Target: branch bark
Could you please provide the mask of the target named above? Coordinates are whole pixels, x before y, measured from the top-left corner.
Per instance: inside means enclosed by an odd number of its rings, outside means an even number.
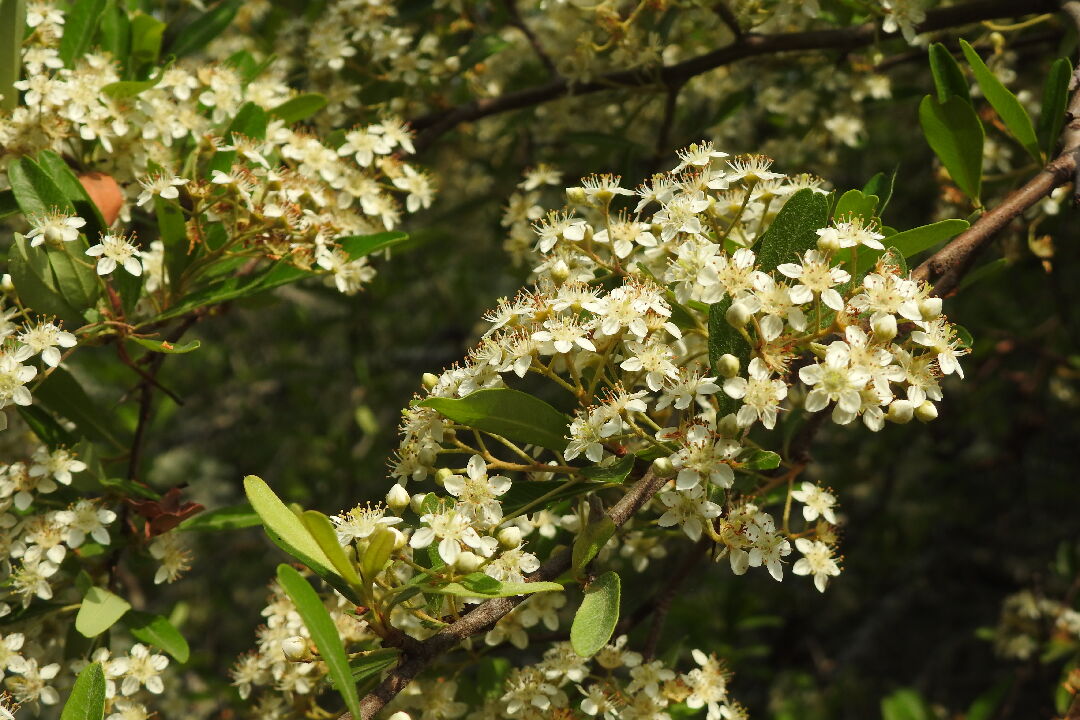
[[[684,83],[691,78],[709,71],[747,58],[784,52],[819,50],[848,51],[873,44],[880,35],[877,23],[869,22],[858,26],[839,29],[770,34],[744,33],[729,45],[679,63],[658,68],[624,70],[607,73],[590,82],[571,85],[566,79],[558,78],[544,84],[490,98],[482,98],[444,110],[433,112],[414,119],[410,125],[420,133],[415,142],[418,153],[430,146],[435,139],[461,124],[510,111],[535,106],[566,96],[582,96],[606,90],[651,86],[669,87]],[[921,34],[991,19],[1058,10],[1053,0],[1031,0],[1021,10],[1014,0],[979,0],[969,3],[930,11],[917,29]]]
[[[424,669],[434,660],[467,638],[490,629],[525,598],[519,596],[491,599],[476,607],[456,622],[422,642],[405,641],[400,664],[392,670],[377,688],[361,700],[362,720],[369,720],[400,692]],[[656,476],[649,470],[607,513],[617,528],[623,525],[665,485],[670,478]],[[572,552],[569,547],[550,557],[528,581],[552,581],[571,568]],[[353,720],[351,713],[345,712],[337,720]]]
[[[934,283],[934,295],[945,296],[954,291],[964,276],[970,269],[978,254],[996,234],[1058,187],[1077,177],[1080,152],[1080,89],[1075,89],[1067,110],[1067,122],[1063,131],[1060,154],[1024,185],[1011,193],[997,206],[983,215],[969,228],[916,268],[912,274],[915,278]],[[1080,0],[1070,0],[1061,6],[1080,30]]]

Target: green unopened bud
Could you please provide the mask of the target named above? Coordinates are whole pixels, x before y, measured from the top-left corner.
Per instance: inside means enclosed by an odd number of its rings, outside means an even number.
[[[724,354],[717,359],[716,366],[716,370],[719,375],[725,378],[731,378],[736,376],[739,372],[741,363],[739,359],[731,354]]]
[[[662,457],[653,461],[651,468],[654,474],[660,477],[668,477],[674,474],[675,469],[669,457]]]
[[[914,414],[916,418],[922,422],[929,422],[937,418],[938,414],[937,408],[932,401],[926,400],[914,410]]]
[[[748,306],[740,302],[734,302],[728,309],[725,315],[726,321],[732,326],[736,328],[742,328],[748,323],[753,314],[750,310]]]
[[[434,475],[434,482],[441,487],[444,485],[446,479],[453,476],[454,474],[449,468],[439,468]]]
[[[584,205],[587,201],[587,196],[583,187],[571,187],[566,189],[566,196],[569,203],[572,204]]]
[[[898,332],[897,322],[895,316],[888,314],[884,314],[873,320],[871,324],[874,336],[878,340],[882,342],[887,342],[895,338]]]
[[[885,419],[897,424],[905,424],[911,421],[914,415],[915,407],[911,401],[905,400],[895,400],[890,405]]]
[[[457,569],[467,573],[473,572],[479,569],[484,562],[483,558],[470,551],[463,551],[459,553],[454,565]]]
[[[292,662],[304,662],[312,659],[312,653],[305,638],[301,636],[292,636],[281,641],[281,647],[286,659]]]
[[[812,353],[816,356],[820,358],[825,358],[827,351],[827,346],[821,343],[811,342],[809,347]]]
[[[919,310],[924,320],[931,320],[940,316],[942,308],[942,298],[932,297],[922,300],[919,304]]]
[[[387,494],[386,499],[387,506],[396,511],[400,511],[410,504],[410,498],[406,489],[401,484],[395,484]]]
[[[437,385],[439,380],[438,376],[429,372],[422,375],[422,384],[425,389],[431,390]]]
[[[742,429],[738,425],[736,414],[732,413],[720,419],[717,424],[717,429],[720,435],[724,437],[733,438],[741,434]]]
[[[520,528],[516,526],[510,526],[500,530],[497,535],[498,541],[503,548],[516,548],[521,544],[522,538],[522,532]]]

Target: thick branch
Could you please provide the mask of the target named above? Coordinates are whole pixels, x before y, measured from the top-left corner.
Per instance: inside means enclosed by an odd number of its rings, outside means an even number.
[[[423,642],[406,643],[400,664],[394,668],[377,688],[361,700],[362,720],[369,720],[400,692],[430,663],[465,639],[489,629],[526,598],[520,596],[491,599],[476,607],[459,620]],[[662,488],[669,478],[659,477],[649,471],[606,513],[617,527],[623,525]],[[566,548],[548,559],[537,572],[530,576],[529,581],[552,581],[571,568],[572,554],[570,549]],[[345,713],[337,720],[352,720],[351,713]]]
[[[847,51],[873,44],[879,37],[878,23],[869,22],[856,27],[764,35],[752,33],[743,34],[729,45],[673,65],[657,68],[624,70],[607,73],[590,82],[571,85],[564,79],[557,79],[543,85],[507,93],[493,98],[482,98],[445,110],[430,113],[413,120],[411,124],[420,133],[416,141],[418,151],[425,149],[438,137],[459,125],[493,115],[537,105],[568,95],[579,96],[606,90],[657,85],[668,87],[684,83],[690,78],[746,58],[783,52],[817,50]],[[1031,0],[1021,9],[1014,0],[980,0],[962,5],[932,10],[917,28],[921,34],[996,18],[1057,10],[1053,0]]]
[[[934,295],[945,296],[952,292],[971,267],[978,254],[998,232],[1058,187],[1075,178],[1078,172],[1078,156],[1080,152],[1080,89],[1076,89],[1067,109],[1068,121],[1062,133],[1062,152],[1022,187],[1012,192],[996,207],[983,215],[968,229],[915,269],[912,274],[918,279],[934,282]],[[1080,30],[1080,1],[1074,0],[1063,4],[1063,8]]]

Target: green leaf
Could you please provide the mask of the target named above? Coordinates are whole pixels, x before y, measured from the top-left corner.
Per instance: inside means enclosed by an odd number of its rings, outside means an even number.
[[[709,333],[708,342],[710,366],[713,375],[717,374],[717,363],[720,357],[726,354],[732,355],[739,359],[741,371],[745,371],[752,356],[752,349],[747,341],[726,319],[726,314],[732,303],[732,299],[729,295],[719,302],[711,304],[709,312]],[[722,416],[735,411],[739,404],[737,400],[722,392],[715,395],[719,406],[719,415]]]
[[[180,57],[192,54],[200,50],[225,30],[234,18],[241,4],[238,0],[225,0],[195,19],[181,30],[169,45],[167,53]]]
[[[970,226],[966,220],[948,219],[891,235],[887,239],[888,245],[899,251],[902,257],[909,258],[959,234]],[[859,253],[856,276],[861,276],[873,267],[882,252],[862,248]]]
[[[175,344],[169,343],[163,340],[155,340],[147,338],[143,338],[129,337],[130,340],[154,352],[169,354],[185,354],[193,351],[199,348],[202,343],[198,340],[193,340],[189,342],[180,344]]]
[[[614,522],[609,516],[605,515],[597,521],[587,524],[575,540],[572,550],[572,568],[575,575],[581,573],[587,564],[592,561],[615,533],[616,529]]]
[[[1041,162],[1041,155],[1038,141],[1032,121],[1026,110],[1014,94],[1004,86],[986,65],[975,50],[965,40],[960,39],[959,43],[980,87],[985,97],[997,113],[1013,136],[1027,151],[1036,162]]]
[[[900,689],[881,701],[882,720],[932,720],[935,716],[918,692],[910,689]]]
[[[336,687],[354,718],[361,718],[358,693],[352,678],[352,672],[337,628],[316,591],[300,573],[288,565],[280,564],[277,570],[277,578],[282,587],[292,600],[321,656]]]
[[[0,219],[2,219],[21,212],[14,195],[13,191],[9,190],[0,191]]]
[[[292,98],[271,109],[270,114],[281,119],[287,124],[292,124],[308,118],[326,106],[327,100],[325,96],[318,93],[305,93]]]
[[[57,288],[62,298],[80,313],[95,306],[101,292],[101,285],[93,265],[73,255],[77,252],[83,253],[87,246],[84,240],[80,239],[66,244],[60,249],[48,248],[46,252]]]
[[[49,260],[48,254],[44,247],[32,247],[20,233],[13,233],[13,243],[8,254],[8,270],[19,298],[23,305],[39,315],[55,315],[68,327],[76,328],[81,325],[80,313],[61,296]]]
[[[117,0],[108,0],[100,18],[97,42],[101,49],[108,52],[116,59],[126,66],[130,51],[130,41],[131,37],[130,21],[126,12],[117,5]]]
[[[749,457],[741,461],[745,469],[756,470],[768,470],[778,468],[782,458],[775,452],[759,450],[753,450]]]
[[[370,235],[356,236],[347,236],[339,238],[335,241],[348,255],[351,260],[355,260],[378,251],[383,250],[398,244],[408,239],[408,234],[402,232],[390,231]]]
[[[792,195],[780,211],[760,240],[757,252],[758,269],[767,274],[783,263],[793,262],[807,250],[816,247],[817,237],[816,230],[827,227],[829,218],[829,204],[826,196],[806,188]]]
[[[962,99],[952,95],[942,104],[927,94],[920,104],[919,115],[921,126],[928,142],[959,188],[975,201],[980,198],[982,175],[982,154],[984,139],[984,130],[973,107]]]
[[[351,585],[357,588],[361,585],[361,580],[354,565],[349,559],[338,540],[333,524],[327,516],[315,510],[308,510],[302,514],[301,519],[304,525],[326,555],[330,560],[337,573]]]
[[[124,99],[134,97],[142,92],[151,88],[157,85],[160,79],[160,72],[156,78],[142,81],[119,81],[108,84],[102,87],[102,91],[107,95],[115,99]]]
[[[134,65],[153,65],[157,63],[160,56],[166,24],[151,15],[139,12],[130,18],[131,33],[130,60]],[[163,69],[158,69],[158,80],[163,73]],[[104,90],[108,93],[108,85]]]
[[[44,151],[38,154],[37,160],[42,170],[46,172],[56,186],[74,208],[76,213],[88,223],[81,231],[88,237],[96,237],[101,232],[107,231],[107,226],[98,208],[73,171],[61,157],[52,151]]]
[[[545,402],[529,394],[508,388],[478,390],[463,398],[449,398],[431,397],[419,403],[420,406],[433,408],[449,419],[466,426],[505,437],[513,441],[527,443],[559,451],[566,448],[569,418]]]
[[[40,440],[52,449],[60,447],[71,447],[77,443],[77,438],[61,426],[48,412],[37,406],[19,406],[18,410],[23,420]]]
[[[144,279],[141,274],[136,276],[119,267],[110,275],[109,282],[120,297],[122,307],[125,315],[131,315],[134,311],[142,292]]]
[[[134,638],[143,643],[159,648],[169,654],[178,662],[182,664],[188,661],[190,653],[189,645],[181,633],[164,616],[132,610],[126,616],[124,621]]]
[[[75,623],[76,630],[86,637],[95,637],[106,631],[122,617],[132,607],[127,601],[103,588],[91,587],[86,593],[76,616]]]
[[[969,85],[958,62],[943,44],[935,43],[930,46],[929,53],[929,61],[936,90],[937,98],[940,103],[945,103],[950,96],[957,96],[970,104],[970,96]]]
[[[400,653],[396,648],[380,648],[368,651],[357,657],[350,660],[349,665],[351,672],[352,683],[358,684],[362,681],[375,676],[394,665],[397,661]],[[329,678],[332,687],[337,688],[333,678]]]
[[[432,585],[421,585],[423,592],[461,597],[475,597],[484,598],[511,597],[542,592],[563,591],[563,586],[554,582],[502,582],[483,573],[477,572],[465,576],[458,581],[436,586]]]
[[[580,495],[604,486],[602,484],[591,482],[582,482],[576,483],[560,480],[522,480],[515,481],[510,489],[501,497],[506,516],[517,513],[523,508],[549,493],[548,505]]]
[[[250,504],[243,504],[224,507],[200,513],[181,522],[177,529],[184,531],[217,531],[241,529],[261,525],[261,518],[252,508]]]
[[[586,467],[581,470],[581,474],[593,481],[611,484],[622,484],[633,469],[636,457],[632,454],[628,454],[621,459],[611,465]]]
[[[899,165],[897,165],[893,170],[891,174],[887,176],[881,172],[877,173],[867,182],[862,191],[866,195],[877,195],[880,199],[876,209],[876,215],[882,216],[892,196]]]
[[[874,195],[867,195],[862,191],[853,189],[847,191],[839,198],[833,215],[836,220],[842,221],[854,216],[861,218],[866,223],[872,221],[875,215],[875,209],[878,204],[879,198]]]
[[[155,195],[154,206],[159,233],[164,247],[165,255],[164,263],[168,281],[171,287],[177,287],[183,272],[188,266],[193,258],[193,253],[189,253],[189,243],[185,218],[181,206]]]
[[[37,401],[54,412],[72,421],[81,433],[91,440],[107,443],[120,448],[128,448],[127,443],[120,440],[120,432],[111,426],[115,414],[105,412],[89,397],[75,378],[62,367],[56,367],[50,374],[37,388],[34,394]]]
[[[65,14],[64,28],[59,47],[59,55],[65,66],[69,68],[74,66],[76,60],[81,58],[89,49],[91,41],[95,35],[102,13],[105,8],[105,0],[77,0]]]
[[[581,657],[592,657],[609,642],[619,618],[620,606],[621,582],[619,575],[612,571],[607,571],[593,580],[585,590],[583,600],[574,617],[570,633],[570,642],[575,652]]]
[[[1066,58],[1059,58],[1052,64],[1046,79],[1042,99],[1042,107],[1039,119],[1037,132],[1041,147],[1048,157],[1052,155],[1056,148],[1066,116],[1066,109],[1068,98],[1068,90],[1073,73],[1071,62]]]
[[[265,110],[253,102],[246,102],[240,109],[222,135],[227,142],[234,142],[233,134],[255,139],[264,139],[268,121],[268,116]],[[214,170],[228,172],[236,160],[236,150],[217,151],[208,164],[207,171],[207,178],[211,177]]]
[[[368,546],[361,560],[361,574],[364,580],[369,586],[373,583],[376,576],[383,570],[393,551],[396,538],[394,533],[385,528],[379,528],[370,536]]]
[[[77,676],[71,692],[61,712],[60,720],[102,720],[104,716],[106,697],[106,680],[102,665],[98,662],[91,662]]]
[[[28,157],[22,157],[10,163],[8,167],[8,178],[17,203],[24,215],[28,217],[44,215],[56,210],[69,214],[75,214],[75,208],[66,195],[44,169]]]
[[[26,28],[25,17],[25,0],[0,0],[0,97],[0,109],[9,113],[15,110],[19,103],[19,91],[14,88],[14,83],[20,80],[21,72],[21,48]]]
[[[998,708],[1004,700],[1014,682],[1011,678],[997,684],[988,691],[982,694],[971,703],[964,717],[965,720],[992,720]]]

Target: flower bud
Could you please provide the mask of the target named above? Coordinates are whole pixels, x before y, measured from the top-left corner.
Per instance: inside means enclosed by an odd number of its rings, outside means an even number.
[[[812,353],[816,356],[823,359],[826,356],[828,348],[827,346],[821,343],[815,342],[811,342],[809,347]]]
[[[834,254],[841,250],[840,239],[837,233],[832,232],[818,237],[817,244],[817,248],[822,252],[829,255]]]
[[[470,551],[463,551],[459,553],[454,566],[459,570],[468,573],[478,570],[483,563],[485,559]]]
[[[925,321],[931,320],[940,316],[942,308],[942,298],[932,297],[920,301],[918,307],[921,314]]]
[[[449,468],[439,468],[434,475],[434,482],[441,487],[444,485],[446,479],[453,476],[454,474]]]
[[[301,636],[293,636],[283,640],[281,644],[282,650],[287,660],[294,662],[304,662],[312,659],[312,654],[305,638]]]
[[[667,477],[674,474],[674,467],[669,457],[662,457],[653,461],[652,466],[652,470],[654,474],[660,477]]]
[[[392,714],[387,720],[412,720],[410,715],[403,711],[399,711]]]
[[[937,418],[938,414],[937,408],[932,401],[926,400],[914,410],[914,414],[916,418],[922,422],[929,422]]]
[[[740,360],[732,354],[724,354],[717,359],[716,365],[716,369],[719,375],[725,378],[731,378],[739,374],[740,367]]]
[[[406,489],[401,484],[395,484],[387,494],[386,499],[387,506],[396,511],[400,511],[410,504],[410,497]]]
[[[728,309],[725,316],[728,323],[735,328],[742,328],[748,323],[753,314],[748,306],[741,302],[734,302]]]
[[[905,400],[895,400],[890,405],[886,415],[886,419],[897,424],[905,424],[911,421],[914,415],[915,407],[911,401]]]
[[[742,428],[739,427],[736,414],[732,413],[720,419],[717,423],[717,431],[722,437],[733,438],[741,434]]]
[[[570,204],[584,205],[587,201],[587,196],[583,187],[570,187],[566,189],[566,195],[567,199]]]
[[[394,534],[394,543],[393,547],[394,551],[403,549],[408,541],[406,534],[394,527],[390,526],[384,528]]]
[[[522,540],[522,532],[520,528],[516,526],[510,526],[500,530],[496,536],[501,546],[505,548],[515,548],[519,546]]]
[[[439,379],[437,375],[429,372],[423,374],[422,379],[422,384],[425,389],[432,390],[438,383]]]
[[[874,338],[882,342],[886,342],[895,338],[898,332],[897,322],[895,316],[888,314],[882,314],[871,322]]]
[[[421,512],[422,503],[426,497],[426,493],[418,493],[411,496],[410,505],[413,512],[419,515]]]

